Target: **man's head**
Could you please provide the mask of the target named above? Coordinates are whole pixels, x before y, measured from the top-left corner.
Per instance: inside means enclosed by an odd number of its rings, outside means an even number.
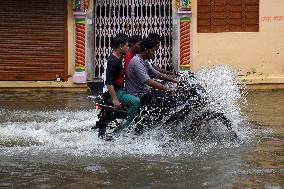
[[[156,42],[153,40],[146,38],[144,38],[141,42],[140,49],[140,53],[143,54],[143,58],[147,59],[151,59],[154,58],[155,51],[156,47]]]
[[[127,54],[126,53],[128,50],[128,36],[126,34],[122,33],[118,33],[116,36],[111,39],[111,47],[116,51],[118,51],[123,54]]]
[[[157,51],[159,47],[161,40],[161,36],[159,34],[155,33],[149,33],[148,37],[146,37],[150,40],[153,40],[154,41],[156,46],[155,51]]]
[[[140,51],[140,46],[142,39],[142,37],[138,35],[133,35],[133,36],[129,38],[129,44],[130,48],[133,53],[139,53]]]

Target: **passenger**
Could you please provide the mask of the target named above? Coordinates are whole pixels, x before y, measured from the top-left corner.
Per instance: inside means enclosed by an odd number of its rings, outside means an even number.
[[[130,61],[138,52],[139,54],[140,49],[140,45],[142,40],[142,37],[138,35],[133,35],[133,36],[129,38],[129,50],[124,57],[124,74],[126,74],[127,68]]]
[[[128,50],[128,36],[122,33],[118,33],[111,41],[111,46],[113,49],[113,53],[108,57],[105,78],[105,84],[109,93],[106,94],[110,95],[113,104],[115,109],[118,110],[121,108],[121,105],[128,107],[128,114],[126,123],[121,127],[125,128],[129,127],[139,109],[140,105],[140,99],[137,97],[128,93],[127,91],[123,90],[124,82],[123,64],[122,63],[123,57]]]

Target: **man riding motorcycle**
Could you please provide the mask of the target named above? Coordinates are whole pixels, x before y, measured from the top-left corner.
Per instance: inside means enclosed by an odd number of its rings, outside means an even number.
[[[179,83],[179,81],[159,72],[147,63],[146,60],[152,59],[154,56],[156,48],[157,43],[153,40],[147,38],[142,40],[140,47],[140,52],[130,60],[126,74],[126,90],[131,94],[140,98],[140,103],[142,108],[145,107],[160,107],[161,109],[165,109],[175,103],[173,97],[166,92],[170,91],[175,91],[175,89],[162,84],[152,79],[153,76],[159,79],[165,80],[177,83]],[[158,90],[152,90],[151,88],[156,89]]]
[[[174,66],[169,66],[171,67],[170,70],[172,71],[168,71],[157,66],[155,64],[153,60],[154,59],[150,59],[149,61],[148,59],[148,62],[153,68],[161,73],[168,75],[172,75],[171,76],[174,74],[173,67]],[[156,45],[155,46],[155,50],[156,52],[159,48],[161,41],[161,36],[159,34],[155,33],[149,33],[148,37],[147,38],[147,39],[152,40],[154,41]]]

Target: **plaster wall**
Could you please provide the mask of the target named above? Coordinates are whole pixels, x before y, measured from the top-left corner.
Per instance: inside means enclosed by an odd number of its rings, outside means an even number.
[[[192,0],[192,41],[191,45],[192,50],[191,63],[191,68],[195,71],[207,66],[211,66],[219,64],[227,64],[238,70],[241,78],[251,83],[284,83],[284,20],[280,21],[275,21],[273,16],[284,16],[284,0],[260,0],[260,5],[259,32],[235,32],[213,33],[197,33],[197,0]],[[74,27],[75,29],[74,18],[72,8],[72,0],[68,0],[68,17],[67,21],[68,41],[68,75],[72,76],[74,72],[74,50],[75,40]],[[173,54],[172,61],[177,69],[179,42],[179,35],[178,24],[179,20],[175,4],[173,0]],[[272,18],[270,22],[263,19],[267,16]]]
[[[197,33],[197,0],[192,0],[192,22],[193,26],[192,41],[192,50],[193,54],[191,68],[195,71],[200,69],[206,66],[210,66],[220,64],[227,64],[231,66],[235,69],[239,70],[239,75],[253,83],[254,81],[257,83],[284,83],[284,19],[280,21],[273,20],[275,16],[284,16],[284,0],[260,0],[259,32],[235,32],[213,33]],[[265,17],[272,17],[271,21],[265,20]]]

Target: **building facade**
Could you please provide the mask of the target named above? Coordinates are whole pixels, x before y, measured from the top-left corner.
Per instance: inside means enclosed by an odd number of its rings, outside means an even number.
[[[210,23],[210,28],[217,31],[202,30],[207,23],[199,15],[204,16],[199,12],[206,11],[201,9],[205,7],[201,1],[192,1],[192,19],[194,23],[192,36],[193,40],[192,47],[192,66],[193,70],[197,70],[205,66],[210,66],[218,64],[227,64],[239,71],[239,76],[248,83],[284,83],[284,1],[278,0],[234,0],[226,2],[231,2],[232,6],[225,5],[229,16],[231,17],[221,20],[212,18],[211,21],[217,26],[213,27]],[[225,10],[220,5],[221,13],[215,13],[215,16],[222,17]],[[214,14],[212,10],[210,14]]]
[[[249,83],[284,83],[284,2],[280,0],[175,0],[62,0],[56,1],[42,0],[14,0],[0,2],[0,86],[2,81],[47,81],[52,82],[63,81],[61,85],[65,87],[65,83],[83,84],[89,81],[100,81],[105,59],[111,53],[110,38],[120,31],[132,35],[136,34],[146,36],[151,32],[159,33],[162,37],[162,42],[155,58],[156,64],[162,68],[166,69],[171,65],[180,70],[190,69],[196,71],[205,67],[221,64],[226,64],[237,70],[240,78],[244,79]]]

